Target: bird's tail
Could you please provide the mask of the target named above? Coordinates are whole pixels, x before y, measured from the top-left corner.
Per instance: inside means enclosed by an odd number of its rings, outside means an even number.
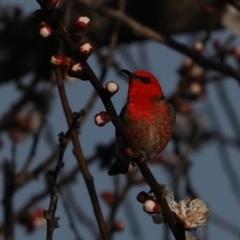
[[[112,176],[114,175],[123,174],[127,173],[127,172],[129,168],[129,162],[127,161],[123,161],[118,158],[117,158],[113,164],[108,172],[108,175]]]

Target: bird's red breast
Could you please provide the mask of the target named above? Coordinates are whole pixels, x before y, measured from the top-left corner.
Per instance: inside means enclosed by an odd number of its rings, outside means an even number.
[[[122,110],[120,114],[120,117],[140,151],[145,154],[147,161],[158,155],[166,146],[171,139],[175,122],[175,114],[173,109],[169,103],[165,100],[161,86],[155,76],[148,72],[144,71],[137,71],[132,73],[127,70],[123,70],[129,77],[129,81],[128,98],[127,103]],[[132,159],[133,152],[131,150],[125,143],[121,136],[116,131],[117,139],[117,145],[116,152],[118,157],[112,166],[109,171],[109,175],[114,175],[127,172],[129,163]]]

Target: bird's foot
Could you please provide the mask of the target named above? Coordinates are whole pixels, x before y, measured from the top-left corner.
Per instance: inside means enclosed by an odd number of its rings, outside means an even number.
[[[133,167],[137,165],[136,160],[134,159],[139,159],[141,161],[145,161],[147,159],[146,154],[146,153],[140,150],[139,149],[138,153],[134,154],[132,160],[131,159],[131,164]]]

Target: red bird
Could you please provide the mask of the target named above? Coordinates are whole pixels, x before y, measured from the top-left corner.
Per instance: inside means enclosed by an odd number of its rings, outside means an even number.
[[[144,154],[147,160],[151,160],[163,151],[163,150],[171,139],[175,122],[175,114],[171,105],[166,101],[161,87],[157,79],[151,73],[144,71],[137,71],[133,73],[127,70],[121,70],[129,76],[129,84],[127,104],[123,108],[120,114],[120,117],[140,151]],[[132,150],[127,146],[122,138],[116,130],[117,143],[116,150],[117,158],[111,167],[108,173],[110,175],[124,174],[128,171],[129,165],[132,160],[133,154]],[[132,162],[132,166],[136,163]]]

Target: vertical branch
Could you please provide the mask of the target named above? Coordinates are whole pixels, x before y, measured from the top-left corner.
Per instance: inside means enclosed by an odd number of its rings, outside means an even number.
[[[46,240],[52,240],[53,236],[54,229],[59,227],[58,222],[59,218],[55,216],[58,201],[57,188],[57,179],[60,169],[64,167],[63,157],[66,149],[67,143],[67,137],[71,134],[72,130],[79,127],[79,118],[84,115],[83,111],[78,112],[80,113],[74,113],[73,116],[73,120],[69,128],[65,134],[62,132],[58,135],[60,144],[59,143],[60,150],[57,164],[54,171],[49,171],[49,179],[51,196],[50,199],[49,209],[44,211],[44,216],[47,221],[47,235]]]
[[[79,166],[84,178],[92,204],[94,212],[102,238],[102,239],[107,240],[109,239],[109,237],[105,221],[103,217],[103,216],[94,184],[93,179],[89,171],[85,160],[82,151],[76,130],[71,132],[71,137],[73,144],[74,150],[74,154],[78,162]],[[55,72],[56,80],[60,97],[63,108],[67,121],[67,122],[70,127],[72,120],[72,115],[70,107],[68,101],[61,75],[60,69],[56,68],[55,67]]]

